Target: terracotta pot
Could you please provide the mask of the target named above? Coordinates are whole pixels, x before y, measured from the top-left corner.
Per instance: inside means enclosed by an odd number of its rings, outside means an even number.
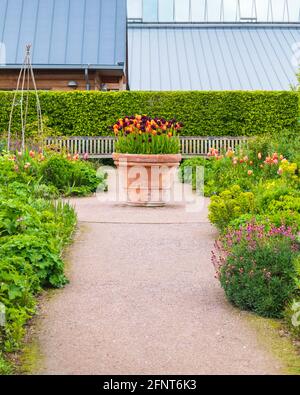
[[[172,189],[174,182],[174,176],[182,158],[181,154],[165,154],[153,155],[131,154],[123,154],[113,153],[113,159],[118,169],[120,183],[124,193],[124,202],[130,205],[141,206],[162,206],[169,202],[171,198]]]

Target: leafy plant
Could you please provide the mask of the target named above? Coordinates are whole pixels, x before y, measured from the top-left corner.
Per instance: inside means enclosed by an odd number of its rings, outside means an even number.
[[[52,185],[46,185],[42,183],[40,171],[42,165],[46,160],[45,155],[30,152],[24,154],[8,155],[0,156],[0,298],[0,304],[5,306],[6,324],[0,328],[0,374],[12,373],[12,366],[6,361],[5,354],[20,349],[25,330],[25,325],[35,312],[36,296],[43,287],[61,287],[67,282],[64,273],[64,264],[61,257],[62,250],[70,240],[76,224],[76,217],[73,207],[59,200],[58,190]],[[52,198],[58,199],[52,202]]]
[[[254,212],[254,196],[252,192],[243,192],[239,186],[235,185],[228,190],[221,192],[220,195],[211,197],[211,202],[209,206],[209,217],[210,221],[218,227],[222,231],[224,231],[230,222],[245,213],[249,213]]]
[[[213,252],[213,261],[219,279],[228,299],[237,306],[245,310],[251,310],[262,316],[271,317],[281,317],[286,304],[297,292],[296,282],[297,272],[293,263],[299,253],[299,246],[290,228],[283,226],[277,228],[272,225],[268,231],[263,225],[258,225],[249,222],[245,227],[227,233],[216,246],[216,252]]]
[[[78,156],[72,157],[59,154],[54,154],[41,165],[41,174],[43,182],[52,185],[60,191],[68,196],[75,195],[85,196],[95,192],[99,184],[106,184],[105,175],[100,172],[97,173],[93,165],[85,161],[78,160]]]
[[[180,119],[185,125],[182,135],[201,136],[254,136],[269,133],[280,135],[284,129],[295,134],[297,126],[299,113],[298,93],[292,92],[275,92],[255,91],[241,92],[237,91],[229,92],[198,91],[188,92],[91,92],[45,92],[39,93],[43,116],[47,117],[47,126],[61,135],[78,136],[108,135],[112,132],[107,128],[114,123],[116,119],[122,118],[127,114],[135,114],[140,113],[167,119]],[[0,133],[6,132],[8,123],[12,100],[13,92],[0,92]],[[32,123],[36,118],[36,104],[34,92],[31,94],[29,103],[28,122]],[[21,123],[19,117],[15,116],[13,122],[13,131],[19,131]]]

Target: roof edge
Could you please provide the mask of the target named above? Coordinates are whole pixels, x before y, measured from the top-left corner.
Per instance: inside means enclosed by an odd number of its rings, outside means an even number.
[[[87,69],[92,70],[103,70],[124,71],[125,69],[125,65],[110,65],[78,64],[32,64],[33,69],[49,69],[58,70],[62,69],[75,70],[83,70]],[[0,70],[3,69],[20,69],[24,65],[22,64],[0,64]]]
[[[217,27],[222,28],[279,28],[300,28],[300,22],[268,22],[270,23],[262,22],[140,22],[136,22],[128,21],[127,23],[130,28],[210,28],[208,27],[215,28]]]

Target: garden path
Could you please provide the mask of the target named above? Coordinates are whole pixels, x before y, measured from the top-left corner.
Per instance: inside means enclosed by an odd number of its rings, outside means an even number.
[[[207,220],[207,199],[202,213],[188,213],[181,205],[164,208],[139,208],[123,207],[109,203],[100,203],[93,197],[72,200],[79,216],[79,229],[67,257],[70,283],[65,289],[57,291],[42,304],[37,329],[37,337],[43,360],[37,374],[277,374],[281,368],[280,363],[259,344],[256,332],[246,320],[245,315],[226,302],[223,291],[214,277],[214,270],[210,261],[210,252],[217,233]]]

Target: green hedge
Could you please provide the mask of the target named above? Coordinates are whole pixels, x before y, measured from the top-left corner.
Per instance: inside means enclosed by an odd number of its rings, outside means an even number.
[[[175,118],[184,123],[184,135],[211,135],[215,136],[228,135],[255,135],[270,132],[280,132],[283,128],[295,132],[297,123],[298,111],[298,95],[293,92],[264,92],[260,91],[248,92],[235,91],[213,92],[196,91],[188,92],[59,92],[48,92],[40,91],[40,97],[43,114],[47,116],[48,126],[54,129],[57,133],[65,135],[108,135],[112,132],[107,128],[120,117],[139,113],[168,118]],[[7,128],[12,97],[12,92],[0,92],[0,132],[5,132]],[[33,122],[35,118],[34,94],[31,95],[30,100],[29,122]],[[14,120],[14,131],[20,130],[20,119],[15,115]],[[16,113],[20,111],[20,106],[16,106]]]

